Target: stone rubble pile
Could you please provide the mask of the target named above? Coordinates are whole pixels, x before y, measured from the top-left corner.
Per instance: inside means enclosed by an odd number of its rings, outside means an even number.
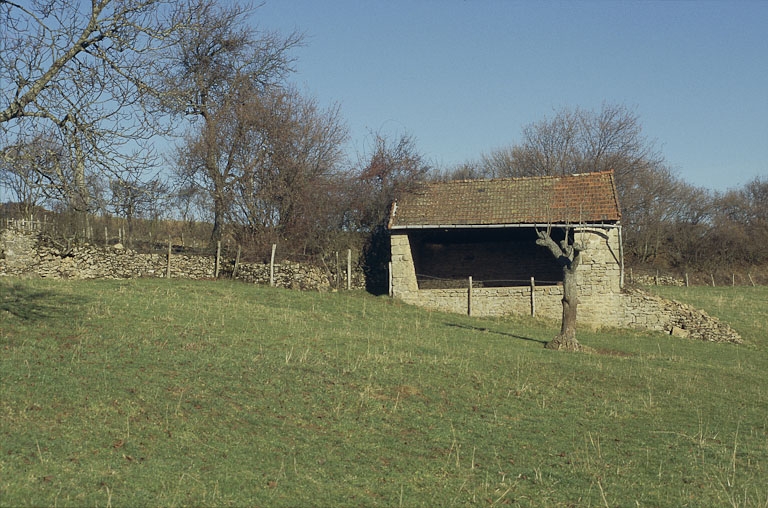
[[[628,289],[622,296],[625,315],[633,317],[628,324],[633,327],[653,329],[666,332],[672,335],[710,342],[725,342],[739,344],[743,343],[741,336],[727,324],[701,310],[690,305],[656,296],[639,289]]]

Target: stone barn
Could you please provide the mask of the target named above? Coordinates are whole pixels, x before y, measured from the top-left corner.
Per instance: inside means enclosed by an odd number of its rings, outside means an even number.
[[[550,227],[553,240],[562,240],[567,229],[587,246],[577,273],[579,284],[579,323],[599,326],[605,323],[605,307],[615,307],[622,287],[623,271],[620,213],[613,171],[573,175],[483,180],[471,180],[425,183],[393,204],[390,214],[391,252],[390,286],[392,295],[408,303],[434,309],[483,316],[514,314],[531,314],[559,319],[562,312],[562,273],[553,256],[546,248],[536,245],[536,230]]]

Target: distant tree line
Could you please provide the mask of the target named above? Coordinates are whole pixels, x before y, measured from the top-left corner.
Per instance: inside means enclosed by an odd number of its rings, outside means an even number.
[[[442,179],[519,177],[545,175],[558,175],[614,170],[622,215],[625,255],[630,264],[682,271],[699,270],[710,272],[727,271],[768,264],[768,252],[762,247],[768,244],[768,179],[756,178],[739,189],[717,192],[691,185],[675,175],[653,143],[644,136],[638,116],[624,105],[604,104],[599,111],[563,108],[551,117],[526,126],[520,144],[494,150],[480,158],[443,172]]]
[[[0,21],[5,31],[0,43],[0,187],[22,215],[32,215],[43,206],[66,217],[73,236],[86,229],[88,217],[120,217],[125,223],[124,237],[129,243],[139,225],[171,218],[199,235],[204,222],[209,245],[226,240],[238,243],[253,257],[264,257],[275,242],[286,256],[326,256],[351,246],[370,254],[386,252],[386,218],[391,202],[420,181],[436,179],[520,177],[614,170],[623,213],[625,251],[630,262],[679,269],[747,266],[768,263],[763,247],[768,241],[768,181],[757,179],[741,188],[719,193],[691,186],[675,176],[654,144],[644,137],[637,114],[620,105],[604,105],[598,112],[567,108],[525,127],[520,143],[496,150],[453,168],[436,168],[424,158],[410,134],[391,137],[372,132],[368,150],[353,161],[344,149],[348,134],[339,106],[322,107],[290,82],[295,63],[293,51],[305,42],[301,33],[281,34],[254,28],[255,8],[212,0],[95,0],[91,2],[64,0],[58,2],[0,3]]]

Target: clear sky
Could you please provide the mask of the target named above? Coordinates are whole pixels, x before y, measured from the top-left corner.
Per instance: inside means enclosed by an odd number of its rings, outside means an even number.
[[[692,1],[619,1],[403,0],[268,0],[252,15],[260,28],[287,33],[296,30],[306,34],[306,45],[294,52],[298,60],[294,82],[325,106],[338,102],[350,129],[352,158],[370,148],[372,131],[394,136],[406,133],[414,136],[418,150],[439,167],[449,167],[519,141],[522,126],[550,117],[562,106],[598,110],[604,102],[626,105],[639,115],[646,137],[654,141],[678,175],[692,184],[718,190],[739,187],[757,176],[768,177],[768,0]]]

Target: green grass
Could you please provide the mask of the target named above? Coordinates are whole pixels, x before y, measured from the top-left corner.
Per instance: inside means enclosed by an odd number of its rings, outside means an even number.
[[[302,293],[235,283],[150,280],[114,281],[0,281],[0,506],[74,506],[449,506],[453,505],[588,506],[768,506],[768,343],[765,337],[766,306],[748,307],[753,300],[765,301],[768,290],[759,287],[736,305],[728,304],[741,293],[701,288],[684,293],[715,315],[731,317],[749,344],[742,346],[703,343],[656,334],[621,331],[579,333],[580,341],[601,354],[557,353],[541,346],[557,333],[557,324],[524,319],[480,319],[425,311],[360,293]]]

